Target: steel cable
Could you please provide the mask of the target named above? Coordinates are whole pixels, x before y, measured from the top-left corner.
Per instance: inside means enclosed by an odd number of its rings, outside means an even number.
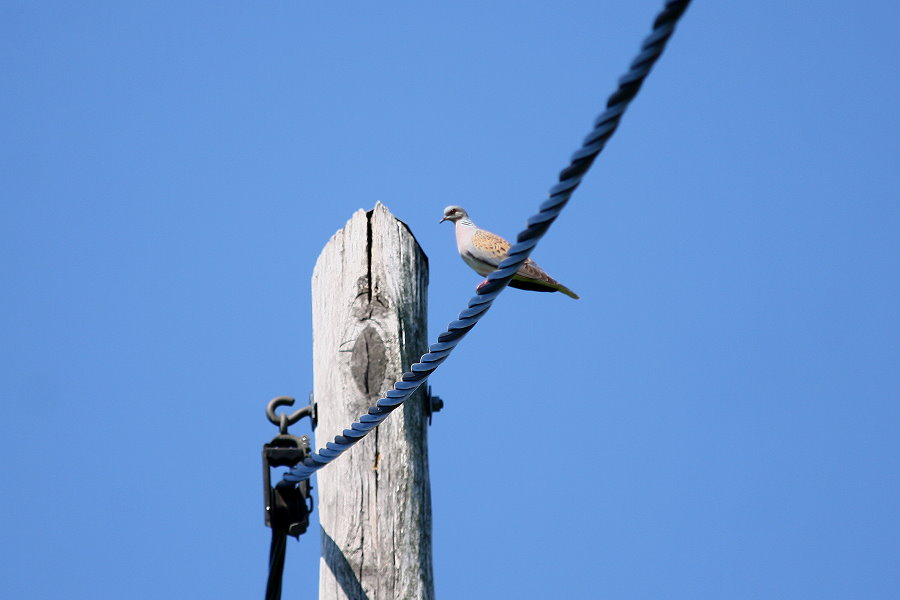
[[[293,483],[304,480],[339,456],[383,421],[418,389],[448,356],[460,341],[482,318],[568,202],[583,177],[616,129],[626,109],[637,93],[674,31],[675,26],[691,0],[667,0],[663,9],[656,17],[651,34],[644,39],[640,51],[631,64],[627,73],[619,79],[617,90],[608,98],[606,110],[595,120],[593,129],[585,139],[581,148],[572,155],[570,164],[559,174],[559,182],[549,190],[549,199],[541,204],[539,212],[527,220],[527,228],[518,234],[516,243],[510,249],[508,257],[487,277],[487,281],[468,302],[467,306],[429,348],[428,352],[421,357],[382,398],[346,430],[285,474],[284,479]]]

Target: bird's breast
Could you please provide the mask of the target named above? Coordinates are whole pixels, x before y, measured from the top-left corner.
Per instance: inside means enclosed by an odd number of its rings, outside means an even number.
[[[490,264],[478,259],[465,249],[460,254],[463,260],[474,270],[480,275],[485,276],[492,272],[496,269],[496,266]]]

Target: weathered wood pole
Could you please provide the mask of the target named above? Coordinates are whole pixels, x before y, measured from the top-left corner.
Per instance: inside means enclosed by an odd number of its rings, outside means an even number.
[[[379,203],[370,212],[358,211],[329,241],[317,260],[312,279],[314,393],[318,408],[316,447],[321,447],[357,419],[427,350],[426,323],[427,259],[408,228]],[[430,599],[434,598],[431,548],[431,506],[426,437],[425,391],[421,389],[365,438],[317,473],[319,518],[321,525],[320,600],[367,600]]]

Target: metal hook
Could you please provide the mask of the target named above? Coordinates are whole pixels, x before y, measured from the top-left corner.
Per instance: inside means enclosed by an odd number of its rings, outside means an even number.
[[[314,407],[311,405],[306,406],[299,409],[289,416],[285,413],[275,413],[275,409],[280,406],[293,406],[295,402],[295,398],[284,396],[274,398],[269,402],[266,408],[266,414],[269,421],[273,424],[278,426],[281,434],[287,434],[287,427],[297,422],[302,418],[306,416],[313,416]]]

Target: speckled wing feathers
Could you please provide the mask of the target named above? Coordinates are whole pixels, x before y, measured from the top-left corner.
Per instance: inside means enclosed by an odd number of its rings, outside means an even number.
[[[472,237],[471,243],[473,256],[480,260],[496,267],[501,261],[507,257],[510,246],[509,242],[497,235],[485,230],[477,230]]]

